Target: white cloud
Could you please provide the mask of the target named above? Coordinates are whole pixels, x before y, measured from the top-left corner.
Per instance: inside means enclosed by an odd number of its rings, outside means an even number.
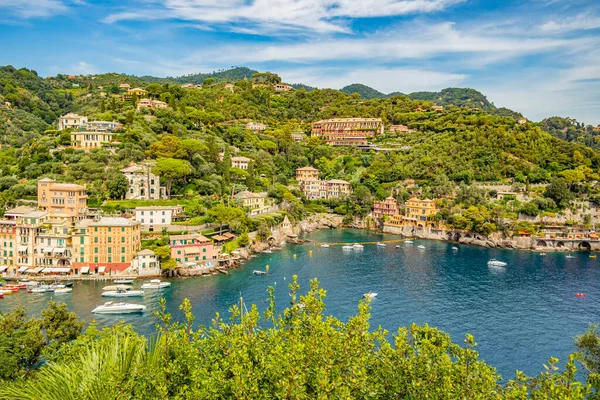
[[[47,17],[66,12],[68,8],[62,0],[38,0],[34,1],[28,0],[0,0],[0,12],[1,14],[3,9],[4,11],[22,18],[32,18]]]
[[[399,91],[405,93],[417,91],[439,90],[444,87],[461,85],[468,75],[400,67],[396,68],[390,67],[381,67],[377,68],[313,68],[307,69],[303,68],[277,71],[285,82],[302,83],[321,88],[330,88],[339,89],[353,83],[361,83],[369,86],[384,93]]]
[[[71,69],[75,74],[80,75],[88,75],[96,73],[96,69],[91,65],[88,63],[84,61],[79,61],[79,62],[71,67]]]
[[[583,14],[577,15],[577,16],[566,18],[558,22],[552,20],[544,23],[540,28],[542,32],[555,33],[561,33],[573,31],[600,29],[600,16]]]
[[[404,15],[439,11],[466,0],[161,0],[154,8],[136,11],[126,11],[109,15],[103,22],[110,23],[126,20],[142,20],[175,19],[189,21],[230,25],[243,24],[245,29],[250,29],[254,32],[266,31],[272,34],[278,30],[303,30],[321,32],[350,32],[346,20],[350,18],[362,18]]]

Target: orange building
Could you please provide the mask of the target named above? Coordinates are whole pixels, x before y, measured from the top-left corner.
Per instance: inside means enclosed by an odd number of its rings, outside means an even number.
[[[134,256],[139,252],[141,244],[140,223],[129,219],[118,217],[103,217],[99,221],[87,220],[80,221],[74,228],[72,237],[73,255],[73,267],[83,274],[91,273],[108,274],[122,271],[130,267]]]
[[[299,182],[307,181],[308,180],[318,180],[319,170],[311,166],[306,166],[308,167],[297,168],[296,173],[296,180]]]
[[[186,263],[195,264],[204,261],[212,260],[215,256],[213,243],[207,238],[199,234],[191,234],[187,235],[171,235],[170,240],[171,258],[175,259],[179,264]]]
[[[368,140],[378,134],[383,134],[384,126],[380,118],[344,118],[340,119],[331,119],[314,122],[311,134],[312,137],[323,137],[328,144],[334,146],[349,146],[364,145],[368,144]]]
[[[68,183],[61,184],[50,178],[44,178],[38,181],[38,207],[49,212],[73,216],[78,216],[86,213],[87,209],[87,190],[85,186]]]
[[[412,225],[420,227],[427,227],[436,225],[432,218],[438,211],[437,205],[436,205],[434,200],[428,199],[421,200],[416,198],[412,198],[405,203],[405,213],[403,217],[404,225]]]

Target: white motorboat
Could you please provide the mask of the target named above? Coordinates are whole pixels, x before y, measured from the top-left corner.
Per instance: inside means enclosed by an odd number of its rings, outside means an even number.
[[[396,245],[395,248],[401,248],[401,246],[400,245]]]
[[[457,246],[453,246],[452,249],[452,250],[457,251],[459,250]]]
[[[576,258],[572,255],[569,254],[564,257],[566,258]]]
[[[376,246],[381,247],[386,247],[386,244],[384,243],[378,242],[377,241]]]
[[[424,245],[423,245],[416,246],[420,249],[425,249],[425,246]]]
[[[411,240],[405,240],[404,243],[407,244],[411,244],[414,242]]]
[[[72,288],[64,287],[60,288],[56,288],[54,291],[55,294],[64,294],[72,292],[73,290]]]
[[[503,267],[507,265],[507,264],[508,263],[504,262],[494,259],[492,259],[488,261],[488,266],[497,267]]]
[[[271,254],[273,251],[270,249],[266,249],[268,250],[264,250],[263,253]]]
[[[329,248],[330,246],[328,245],[330,244],[325,243],[321,244],[321,247],[324,248]]]
[[[141,286],[142,289],[161,289],[166,288],[171,286],[171,282],[162,282],[159,280],[152,280],[148,283],[146,283]]]
[[[365,293],[363,296],[368,298],[372,300],[373,299],[376,297],[377,297],[378,294],[374,292],[367,292],[369,293]]]
[[[34,287],[28,290],[29,293],[47,293],[48,291],[46,286],[40,286],[38,287]]]
[[[267,272],[265,271],[257,270],[253,270],[253,274],[256,275],[267,275]]]
[[[117,280],[113,281],[113,283],[118,284],[131,284],[135,281],[132,279],[120,279],[122,280]]]
[[[143,290],[133,290],[132,291],[130,287],[119,287],[115,290],[107,291],[103,292],[101,296],[106,297],[132,297],[141,296],[145,295]]]
[[[540,253],[540,256],[546,256],[546,253]]]
[[[146,311],[146,306],[138,304],[134,304],[121,302],[106,302],[105,304],[98,306],[92,310],[93,313],[108,314],[138,313]]]
[[[356,250],[360,250],[364,249],[364,246],[360,244],[356,243],[355,242],[352,246],[352,248]]]
[[[21,285],[25,285],[25,286],[30,288],[31,287],[36,287],[40,284],[38,282],[34,281],[19,281],[18,284]]]
[[[343,248],[341,249],[346,250],[352,250],[354,248],[353,245],[345,245],[341,247]]]

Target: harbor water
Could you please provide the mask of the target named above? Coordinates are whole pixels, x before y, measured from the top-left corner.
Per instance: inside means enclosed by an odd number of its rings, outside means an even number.
[[[345,229],[318,231],[304,237],[318,243],[332,243],[328,249],[313,243],[284,246],[282,250],[252,258],[244,266],[225,275],[173,280],[171,288],[160,290],[146,290],[144,297],[124,298],[126,302],[146,304],[149,312],[143,315],[92,315],[91,309],[109,300],[100,296],[107,282],[75,282],[72,294],[29,294],[22,291],[0,300],[0,311],[5,312],[18,305],[25,305],[33,315],[38,315],[50,299],[64,302],[87,322],[95,319],[100,326],[108,326],[121,321],[132,324],[141,334],[152,335],[157,320],[151,312],[158,309],[158,299],[165,296],[169,311],[178,319],[182,318],[178,306],[186,297],[190,300],[198,323],[209,324],[217,311],[226,319],[228,309],[242,297],[246,305],[255,304],[264,311],[268,286],[274,286],[277,304],[281,309],[289,303],[288,288],[292,275],[298,275],[302,293],[306,292],[310,278],[318,278],[323,288],[327,290],[326,312],[343,320],[356,313],[359,301],[365,292],[377,292],[377,296],[372,302],[372,327],[381,325],[393,334],[399,327],[414,323],[435,326],[449,333],[455,342],[462,343],[466,332],[474,335],[482,359],[496,367],[505,379],[513,378],[516,368],[530,374],[537,374],[551,355],[566,361],[567,355],[575,350],[573,344],[575,335],[583,333],[590,323],[600,321],[600,260],[589,258],[587,253],[572,253],[575,258],[566,258],[564,254],[548,254],[544,256],[534,252],[491,249],[459,245],[457,250],[449,243],[416,239],[412,245],[400,242],[398,237],[365,231]],[[343,250],[340,243],[369,242],[362,250]],[[508,263],[504,268],[492,268],[486,263],[492,258]],[[253,275],[252,270],[265,270],[267,264],[269,268],[266,276]],[[383,247],[374,245],[378,241],[390,241]],[[576,297],[574,293],[585,293],[587,297]],[[135,282],[136,289],[142,282]]]

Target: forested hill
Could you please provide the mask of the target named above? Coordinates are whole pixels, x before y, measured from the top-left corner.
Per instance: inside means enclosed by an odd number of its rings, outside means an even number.
[[[172,83],[149,83],[138,77],[114,73],[90,76],[64,76],[41,78],[33,71],[3,66],[0,71],[0,202],[35,194],[35,180],[43,176],[51,176],[61,181],[87,183],[91,196],[106,196],[109,181],[118,175],[119,169],[133,161],[142,161],[148,157],[177,159],[190,165],[187,179],[174,182],[174,193],[199,193],[206,195],[231,193],[231,183],[223,181],[222,165],[218,160],[218,153],[225,150],[251,158],[254,162],[255,179],[251,187],[256,191],[270,191],[274,182],[288,186],[297,167],[313,165],[319,168],[324,179],[339,178],[350,180],[357,192],[366,196],[387,197],[390,188],[402,179],[419,179],[424,183],[447,179],[457,182],[494,181],[512,178],[522,182],[547,182],[551,177],[561,174],[581,180],[597,179],[600,162],[599,153],[581,143],[564,141],[544,131],[534,123],[519,125],[514,117],[494,115],[477,108],[448,106],[442,111],[433,110],[433,101],[399,96],[367,100],[332,89],[276,91],[260,77],[236,80],[232,88],[219,81],[204,81],[203,89],[182,87]],[[296,144],[292,139],[292,132],[310,133],[312,120],[346,117],[364,117],[381,118],[386,126],[386,135],[372,139],[375,144],[399,150],[386,153],[363,152],[355,148],[327,146],[315,137]],[[70,133],[56,131],[57,117],[70,111],[85,115],[91,120],[119,121],[125,127],[107,147],[86,152],[71,148]],[[119,87],[123,82],[146,89],[149,96],[168,104],[166,108],[136,110],[137,97],[124,99],[127,90]],[[254,133],[244,128],[248,121],[259,121],[269,126],[264,132]],[[410,132],[389,133],[391,124],[406,124]]]
[[[583,123],[578,122],[576,119],[559,117],[555,116],[542,120],[540,123],[540,128],[552,135],[566,141],[582,143],[588,146],[596,149],[600,149],[600,131],[590,125],[587,126]]]

